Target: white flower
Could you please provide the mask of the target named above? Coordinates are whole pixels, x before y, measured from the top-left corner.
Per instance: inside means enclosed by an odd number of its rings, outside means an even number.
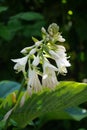
[[[38,65],[40,61],[40,58],[37,54],[37,58],[35,55],[33,62],[32,61],[32,65],[37,66]]]
[[[21,51],[22,54],[26,54],[30,52],[29,51],[35,46],[33,45],[34,46],[26,47],[23,49]]]
[[[37,92],[41,90],[41,84],[39,80],[38,76],[34,68],[33,70],[29,69],[28,80],[28,92],[29,90],[31,94],[31,91]]]
[[[35,54],[37,49],[35,48],[33,48],[29,53],[29,55],[31,55]]]
[[[67,59],[68,59],[66,53],[65,53],[66,51],[65,47],[59,45],[58,44],[57,49],[56,51],[50,50],[49,52],[54,60],[55,60],[56,63],[58,68],[58,72],[62,74],[66,74],[67,72],[67,71],[66,67],[70,67],[71,65]]]
[[[48,67],[47,67],[45,72],[43,73],[42,82],[43,87],[47,87],[51,89],[54,89],[58,83],[58,81],[54,70],[53,70]]]
[[[16,59],[12,59],[12,61],[16,63],[14,67],[15,70],[17,70],[17,72],[21,72],[19,71],[25,72],[25,67],[28,59],[28,55],[22,58]]]
[[[49,68],[55,71],[58,71],[58,69],[47,60],[47,58],[44,59],[43,67],[43,71],[46,71],[46,68]]]
[[[65,39],[60,35],[58,35],[58,41],[61,42],[65,42]]]
[[[43,66],[43,72],[42,83],[43,87],[47,87],[53,89],[54,89],[54,86],[55,88],[58,83],[56,76],[55,71],[58,71],[58,69],[54,66],[49,63],[49,61],[45,60]]]
[[[66,50],[64,46],[60,45],[56,45],[57,49],[58,52],[60,49],[61,54],[63,51],[63,53],[67,51]]]
[[[42,44],[43,40],[35,42],[35,46],[38,47]]]

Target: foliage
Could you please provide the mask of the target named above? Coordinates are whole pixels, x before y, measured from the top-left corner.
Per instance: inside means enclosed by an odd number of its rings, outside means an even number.
[[[11,1],[7,0],[0,0],[0,69],[0,80],[6,79],[9,80],[16,80],[17,82],[18,83],[11,81],[2,81],[0,84],[0,96],[1,94],[0,101],[0,119],[2,119],[4,115],[9,110],[15,105],[15,95],[17,92],[16,88],[17,89],[19,89],[20,85],[18,82],[20,82],[22,78],[21,74],[19,75],[14,74],[14,73],[10,59],[19,57],[19,51],[26,46],[32,45],[31,36],[36,36],[39,38],[41,37],[40,32],[40,30],[42,26],[46,26],[46,27],[52,22],[57,22],[60,27],[62,34],[66,39],[66,41],[63,45],[67,48],[68,52],[68,53],[71,57],[71,63],[72,65],[67,76],[62,78],[59,76],[59,80],[63,79],[87,82],[87,68],[86,70],[87,62],[87,49],[86,51],[87,46],[86,41],[87,43],[87,18],[86,11],[87,1],[79,0],[80,1],[70,0],[60,0],[56,1],[44,0],[22,0],[14,1],[16,0]],[[27,130],[28,129],[42,129],[40,130],[47,129],[54,130],[58,129],[71,130],[75,129],[76,130],[83,130],[87,129],[86,123],[86,119],[82,118],[86,117],[86,112],[85,115],[80,107],[79,109],[76,105],[76,107],[69,107],[68,109],[64,109],[64,110],[63,114],[61,111],[61,115],[65,115],[70,119],[71,117],[76,120],[77,120],[84,119],[78,122],[71,120],[60,120],[49,114],[42,116],[37,115],[32,119],[36,119],[32,122],[29,122],[25,128],[23,128],[23,129]],[[87,84],[81,84],[83,91],[81,91],[81,94],[84,98],[83,102],[86,102],[80,106],[83,108],[87,108],[87,104],[85,98],[87,97],[84,93],[84,86]],[[13,120],[10,120],[10,123],[8,129],[18,130],[22,129],[22,128],[16,128],[17,123]],[[5,125],[3,121],[1,121],[0,124],[1,129]],[[6,106],[6,109],[2,109],[2,104]],[[35,94],[34,96],[38,98],[41,94],[39,95]],[[57,121],[47,121],[54,119],[58,119]],[[80,86],[77,82],[78,90],[79,92],[79,88]],[[15,111],[16,112],[21,110],[17,108]],[[24,117],[25,119],[26,112],[24,113]],[[49,91],[47,89],[45,93]],[[40,128],[36,127],[40,125]],[[59,116],[56,112],[57,117]],[[68,112],[68,117],[67,114],[64,114]],[[39,118],[35,118],[39,116]],[[16,91],[14,94],[15,89]],[[71,92],[72,90],[68,91]],[[6,102],[9,101],[9,103]],[[31,98],[27,99],[28,100]],[[14,115],[13,116],[15,119]]]
[[[87,116],[87,111],[84,109],[83,109],[76,107],[87,100],[87,84],[82,83],[78,83],[69,81],[70,82],[63,81],[59,83],[56,88],[55,91],[51,91],[48,89],[46,89],[41,92],[37,94],[33,94],[31,99],[27,94],[26,99],[26,100],[23,106],[21,108],[20,103],[20,97],[19,99],[16,103],[13,114],[11,115],[10,124],[8,125],[14,125],[14,126],[23,128],[29,124],[30,125],[32,121],[32,126],[33,124],[32,120],[36,119],[38,116],[39,120],[38,129],[46,122],[53,119],[74,119],[79,121],[80,120]],[[3,101],[0,105],[0,111],[2,112],[0,115],[0,117],[3,117],[5,113],[11,109],[14,104],[14,99],[13,101],[12,92],[10,95],[10,89],[8,89],[5,94],[4,91],[3,87],[8,87],[8,84],[12,86],[10,87],[14,87],[13,93],[16,87],[17,90],[19,88],[19,84],[18,84],[14,82],[9,82],[3,81],[3,85],[1,81],[0,88],[0,89],[2,92],[3,96],[1,94],[0,95],[1,96]],[[4,120],[2,120],[0,124],[0,127],[3,128]],[[7,93],[6,99],[2,97],[5,97],[6,94]],[[15,88],[14,86],[15,84]]]

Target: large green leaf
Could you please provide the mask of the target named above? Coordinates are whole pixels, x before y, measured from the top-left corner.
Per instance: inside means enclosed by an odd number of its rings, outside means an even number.
[[[64,116],[68,118],[69,120],[69,117],[74,115],[69,109],[73,107],[75,107],[87,101],[87,84],[83,83],[72,82],[68,81],[70,82],[60,82],[60,84],[58,84],[55,90],[56,91],[45,90],[42,92],[38,94],[33,94],[32,97],[27,98],[23,106],[21,108],[19,101],[15,108],[14,113],[12,115],[12,119],[14,119],[18,124],[18,126],[23,127],[25,127],[29,122],[38,117],[49,115],[50,118],[58,119]],[[59,117],[59,115],[63,115],[62,116]],[[84,113],[80,113],[78,114],[82,114]],[[86,115],[87,117],[87,112]],[[53,117],[51,116],[54,115]],[[76,109],[75,110],[76,112]]]
[[[20,84],[16,82],[12,81],[7,81],[9,80],[5,81],[7,80],[3,81],[1,81],[0,84],[0,97],[3,98],[7,96],[9,94],[15,91],[16,89],[17,91],[20,87]]]
[[[20,13],[16,15],[11,17],[11,19],[20,19],[30,21],[43,20],[43,16],[39,13],[33,12],[22,12],[24,13]]]

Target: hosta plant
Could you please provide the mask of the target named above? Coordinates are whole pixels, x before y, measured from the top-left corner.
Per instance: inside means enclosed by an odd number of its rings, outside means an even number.
[[[0,82],[0,129],[4,129],[5,130],[9,128],[7,127],[13,126],[15,130],[19,127],[20,130],[25,128],[28,125],[34,125],[34,120],[38,118],[39,121],[37,129],[40,129],[41,125],[48,121],[48,120],[57,119],[69,119],[78,120],[78,121],[86,117],[87,113],[86,109],[80,108],[79,105],[87,101],[87,84],[83,83],[80,83],[72,81],[59,81],[58,79],[58,75],[61,75],[60,74],[64,76],[68,73],[67,68],[71,66],[70,62],[69,61],[70,57],[66,54],[66,49],[62,44],[65,40],[59,31],[59,27],[56,23],[52,23],[48,28],[47,31],[43,26],[41,30],[42,35],[42,39],[41,40],[35,39],[37,38],[32,37],[34,44],[21,50],[23,57],[21,58],[16,59],[12,59],[13,62],[15,62],[14,69],[17,73],[22,73],[24,78],[21,84],[16,82],[10,81],[4,81]]]

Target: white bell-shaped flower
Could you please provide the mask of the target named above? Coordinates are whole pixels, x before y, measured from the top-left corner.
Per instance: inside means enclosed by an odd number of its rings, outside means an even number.
[[[48,60],[45,60],[43,66],[43,70],[42,83],[43,87],[47,87],[53,89],[55,88],[58,83],[58,82],[55,71],[58,71],[58,69],[54,66],[50,64]]]
[[[40,91],[41,89],[41,84],[35,69],[31,70],[32,69],[29,69],[28,76],[28,91],[32,91],[36,92],[36,93]],[[30,93],[31,93],[32,92],[30,92]]]
[[[18,72],[23,71],[21,72],[25,72],[25,69],[28,58],[28,55],[22,58],[14,59],[11,60],[16,63],[14,67],[14,69]]]
[[[66,67],[70,67],[71,65],[67,59],[68,59],[67,56],[66,52],[65,54],[66,50],[65,47],[58,45],[56,50],[54,51],[55,50],[50,50],[49,52],[54,60],[55,60],[56,63],[58,68],[58,72],[62,74],[66,74],[67,72],[67,71]]]
[[[30,50],[36,45],[32,45],[34,46],[26,47],[23,49],[21,51],[22,54],[26,54],[30,52]]]

